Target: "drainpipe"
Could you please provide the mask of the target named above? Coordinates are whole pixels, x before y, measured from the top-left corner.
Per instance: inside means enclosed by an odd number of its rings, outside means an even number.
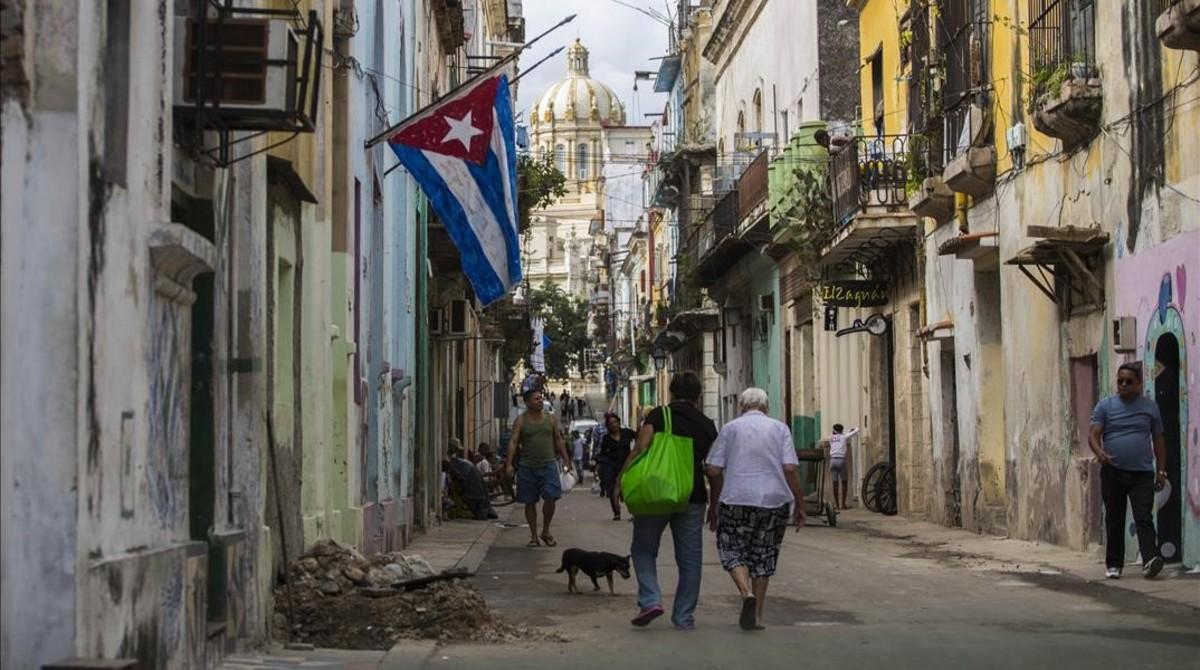
[[[969,232],[968,215],[970,204],[970,198],[967,194],[961,193],[955,193],[955,207],[959,230],[964,233]]]

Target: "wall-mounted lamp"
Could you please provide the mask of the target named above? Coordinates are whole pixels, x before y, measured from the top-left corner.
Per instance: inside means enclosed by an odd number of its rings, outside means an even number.
[[[660,346],[656,346],[652,352],[652,357],[654,365],[656,371],[660,372],[664,370],[666,366],[668,354],[664,348]]]

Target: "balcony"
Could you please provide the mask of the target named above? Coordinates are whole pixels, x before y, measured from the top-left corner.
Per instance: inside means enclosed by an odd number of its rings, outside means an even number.
[[[964,100],[956,107],[946,111],[944,121],[946,144],[946,161],[942,176],[944,183],[951,191],[979,198],[989,195],[994,190],[996,173],[996,153],[992,141],[991,115],[983,101],[977,103]]]
[[[1067,79],[1056,90],[1048,91],[1036,99],[1033,118],[1035,128],[1047,135],[1060,139],[1065,150],[1070,150],[1080,146],[1093,138],[1099,133],[1102,108],[1102,87],[1099,79],[1083,75]]]
[[[465,44],[464,19],[464,9],[462,0],[432,0],[429,7],[434,17],[441,46],[445,54],[453,54]]]
[[[1172,49],[1200,51],[1200,0],[1157,0],[1150,5],[1158,10],[1155,26],[1158,37],[1164,46]]]
[[[699,285],[706,287],[715,285],[722,275],[753,248],[752,244],[740,238],[736,234],[740,218],[739,195],[738,190],[733,190],[721,197],[695,232],[696,238],[695,247],[697,256],[696,279]]]
[[[1035,8],[1039,11],[1033,18],[1028,29],[1033,70],[1030,110],[1034,126],[1043,133],[1062,140],[1064,149],[1071,150],[1089,141],[1099,133],[1102,107],[1102,91],[1095,64],[1095,4],[1075,6],[1070,0],[1036,0]]]
[[[919,219],[909,208],[907,191],[911,166],[908,136],[878,136],[873,138],[857,138],[832,156],[829,184],[834,216],[834,234],[822,251],[822,264],[831,264],[857,260],[862,252],[869,249],[877,251],[914,237]]]

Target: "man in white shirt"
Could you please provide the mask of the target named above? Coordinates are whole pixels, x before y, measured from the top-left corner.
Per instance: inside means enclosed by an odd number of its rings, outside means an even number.
[[[830,468],[833,484],[834,502],[842,509],[848,509],[847,500],[849,486],[848,471],[847,467],[849,450],[848,448],[849,440],[859,432],[859,428],[853,428],[846,432],[842,424],[838,423],[833,425],[833,434],[829,437],[830,453]]]
[[[768,395],[760,388],[748,388],[740,395],[741,416],[722,427],[706,461],[706,470],[711,481],[712,495],[708,516],[708,526],[717,533],[718,552],[723,566],[730,574],[743,598],[739,624],[744,630],[760,630],[767,586],[775,570],[780,546],[790,519],[798,530],[805,523],[804,497],[798,474],[798,462],[789,428],[785,424],[768,416]]]

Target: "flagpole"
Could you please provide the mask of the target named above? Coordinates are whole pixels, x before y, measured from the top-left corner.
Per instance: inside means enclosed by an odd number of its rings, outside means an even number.
[[[534,69],[563,51],[565,47],[560,46],[560,47],[548,55],[538,61],[528,68],[522,71],[522,73],[508,83],[511,85]],[[387,169],[382,176],[385,177],[398,168],[402,166],[402,163],[398,163]]]
[[[521,72],[518,76],[509,81],[510,85],[517,82],[524,76],[534,69],[563,51],[565,47],[560,46],[560,47]]]
[[[571,14],[542,33],[529,40],[486,70],[468,79],[437,100],[426,105],[404,119],[378,134],[365,143],[365,148],[370,148],[394,135],[422,114],[467,87],[471,85],[518,58],[522,52],[552,32],[576,19],[577,14]]]

